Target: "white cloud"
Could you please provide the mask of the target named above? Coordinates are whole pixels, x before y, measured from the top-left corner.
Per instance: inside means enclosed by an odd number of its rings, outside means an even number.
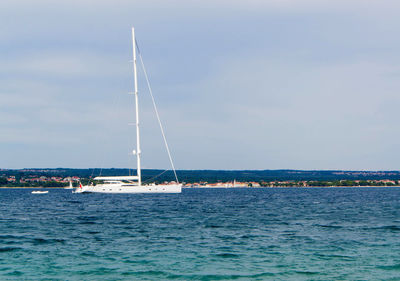
[[[397,134],[398,81],[400,57],[397,50],[400,42],[394,35],[400,25],[397,13],[400,3],[393,1],[262,0],[239,1],[91,1],[7,1],[2,1],[0,12],[0,61],[0,130],[5,133],[0,139],[10,159],[4,158],[0,165],[6,167],[15,154],[25,154],[20,163],[14,162],[13,166],[38,165],[89,166],[98,161],[105,151],[108,156],[106,166],[122,166],[121,161],[134,144],[132,130],[125,123],[133,121],[132,100],[122,94],[132,88],[131,66],[127,62],[131,57],[130,25],[136,26],[163,121],[179,168],[388,168],[396,166],[391,148],[395,146]],[[156,124],[151,116],[151,106],[144,90],[144,81],[140,80],[144,160],[147,167],[168,167],[168,162],[157,158],[164,153]],[[114,111],[114,99],[121,95],[120,110]],[[46,156],[49,147],[57,148],[54,155]],[[18,149],[12,148],[15,143],[22,144]]]
[[[121,66],[129,66],[121,56],[115,55],[111,56],[106,54],[97,53],[96,55],[84,52],[78,53],[65,52],[61,51],[58,54],[54,51],[46,52],[41,52],[26,54],[22,56],[13,56],[4,58],[2,65],[0,67],[0,72],[4,75],[8,75],[12,74],[16,76],[23,76],[26,80],[26,76],[30,77],[40,75],[46,75],[50,77],[56,76],[61,79],[96,77],[101,78],[105,76],[126,76],[126,67]]]
[[[176,136],[182,130],[188,143],[193,144],[200,143],[196,140],[202,138],[201,146],[192,146],[192,158],[196,158],[197,168],[212,167],[210,168],[226,167],[238,169],[251,168],[267,167],[272,168],[303,168],[314,169],[321,165],[331,169],[354,168],[376,169],[380,167],[390,168],[385,161],[393,152],[387,151],[378,158],[384,147],[392,147],[396,142],[395,136],[400,137],[400,132],[394,131],[398,117],[387,118],[386,106],[388,102],[400,106],[400,99],[397,94],[397,79],[387,74],[399,72],[399,66],[385,62],[353,61],[320,65],[300,63],[296,61],[283,63],[278,60],[263,58],[263,54],[253,54],[240,60],[232,59],[222,60],[217,70],[209,75],[209,79],[197,85],[188,85],[187,91],[195,91],[192,102],[185,111],[185,120],[180,121],[178,116],[174,121],[180,123],[174,132]],[[185,159],[185,154],[178,154],[181,162],[190,165]]]

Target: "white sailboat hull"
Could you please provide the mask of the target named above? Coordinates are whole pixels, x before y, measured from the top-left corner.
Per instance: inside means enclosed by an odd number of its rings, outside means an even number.
[[[168,185],[144,185],[140,186],[136,185],[130,185],[108,184],[101,184],[94,186],[83,186],[75,190],[75,193],[119,193],[123,194],[132,193],[181,193],[182,188],[182,184]]]
[[[73,191],[76,193],[154,193],[181,193],[182,187],[178,180],[164,132],[157,110],[144,66],[141,56],[140,57],[151,97],[155,111],[166,147],[167,151],[176,180],[176,184],[166,185],[157,185],[153,184],[149,185],[142,185],[141,168],[141,153],[140,144],[139,121],[138,89],[136,55],[137,44],[135,38],[134,28],[132,28],[132,46],[133,44],[132,52],[133,58],[134,90],[135,103],[136,127],[136,150],[131,151],[133,155],[136,155],[137,163],[137,174],[134,176],[98,176],[93,179],[97,181],[102,181],[102,184],[81,186]],[[72,182],[70,178],[70,187],[72,187]]]

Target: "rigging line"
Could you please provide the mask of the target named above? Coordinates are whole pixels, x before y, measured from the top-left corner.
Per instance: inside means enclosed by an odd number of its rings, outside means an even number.
[[[164,131],[159,115],[155,101],[152,91],[147,73],[139,47],[137,42],[135,39],[135,43],[138,50],[138,53],[143,71],[145,76],[146,81],[149,91],[152,101],[153,105],[156,115],[161,131],[166,148],[168,155],[174,174],[176,180],[179,185],[179,182],[175,168],[171,155]]]
[[[165,170],[159,174],[145,181],[145,183],[147,183],[160,176],[170,170],[168,169],[169,170]]]

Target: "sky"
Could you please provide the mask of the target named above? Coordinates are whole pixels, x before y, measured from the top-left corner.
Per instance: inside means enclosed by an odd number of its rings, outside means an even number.
[[[400,2],[393,0],[335,0],[255,0],[239,1],[149,0],[145,1],[125,0],[72,0],[66,1],[34,0],[1,0],[0,8],[0,168],[47,168],[136,167],[135,160],[131,153],[135,146],[134,113],[133,96],[127,93],[133,90],[131,27],[134,27],[175,164],[177,169],[303,169],[398,170],[400,166],[400,151],[398,147],[400,136],[400,18],[398,14]],[[142,147],[142,164],[144,168],[169,168],[169,162],[143,76],[139,70],[139,89]]]

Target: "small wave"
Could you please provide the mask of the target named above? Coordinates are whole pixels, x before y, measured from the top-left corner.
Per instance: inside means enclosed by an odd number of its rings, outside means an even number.
[[[77,217],[78,221],[77,223],[80,224],[96,224],[96,221],[98,218],[94,216],[79,216]]]
[[[341,255],[329,254],[314,254],[318,257],[325,260],[336,260],[351,261],[355,260],[355,258],[350,256]]]
[[[331,228],[338,229],[343,228],[342,226],[332,225],[315,224],[314,226],[326,228]]]
[[[227,240],[233,240],[237,239],[237,237],[225,235],[218,235],[220,236],[215,236],[218,238],[226,241]]]
[[[395,225],[387,225],[389,226],[385,226],[374,228],[376,229],[380,229],[394,231],[400,231],[400,227]]]
[[[8,273],[5,275],[12,276],[20,276],[24,274],[20,271],[16,270],[15,271]]]
[[[63,239],[47,239],[39,238],[35,238],[32,240],[33,244],[38,245],[44,244],[61,243],[65,243],[65,240]]]
[[[205,225],[205,228],[222,228],[222,226],[214,225]]]
[[[269,277],[272,277],[276,275],[273,273],[267,272],[263,272],[265,273],[251,274],[221,274],[193,275],[178,275],[170,276],[170,278],[182,279],[191,280],[231,280],[238,279],[240,280],[245,279],[256,280],[261,279],[263,280]]]
[[[0,249],[0,253],[3,252],[10,252],[20,250],[23,248],[15,247],[1,247]]]
[[[230,253],[223,253],[219,254],[216,254],[216,256],[224,258],[236,258],[240,257],[239,255]]]
[[[102,232],[97,231],[88,231],[85,233],[92,234],[98,234]]]
[[[306,271],[295,271],[295,273],[303,275],[316,275],[320,274],[320,272]]]
[[[19,239],[20,237],[12,235],[0,235],[0,239]]]
[[[256,238],[259,236],[253,235],[244,235],[240,236],[241,239],[245,239]]]
[[[166,236],[165,239],[168,240],[173,240],[178,241],[182,240],[182,238],[177,236]]]
[[[142,271],[130,272],[133,273],[128,275],[142,275],[159,276],[165,276],[169,275],[165,272],[161,271],[147,270],[149,271]],[[126,275],[125,273],[124,275]]]
[[[80,256],[87,257],[95,257],[96,255],[96,253],[92,251],[88,251],[86,252],[82,252],[81,251]]]
[[[151,270],[147,271],[133,271],[120,273],[124,276],[140,276],[152,278],[162,278],[167,279],[190,280],[223,280],[244,279],[242,278],[254,280],[259,279],[264,279],[268,277],[272,277],[276,274],[267,272],[262,273],[250,274],[173,274],[162,271],[158,271]]]
[[[94,216],[78,216],[77,219],[80,220],[95,220],[99,218],[95,216]]]
[[[397,265],[383,266],[379,266],[376,268],[387,270],[400,270],[400,264],[395,264]]]
[[[361,229],[366,230],[376,230],[391,231],[395,232],[400,231],[400,227],[396,225],[385,225],[387,226],[370,227],[364,227]]]
[[[82,221],[77,223],[80,224],[87,225],[85,224],[89,225],[92,225],[97,223],[93,221]]]

